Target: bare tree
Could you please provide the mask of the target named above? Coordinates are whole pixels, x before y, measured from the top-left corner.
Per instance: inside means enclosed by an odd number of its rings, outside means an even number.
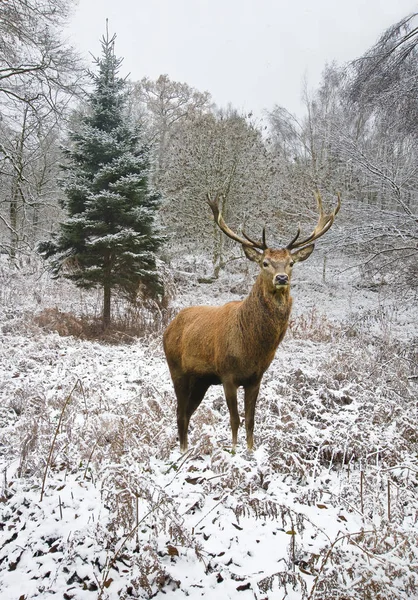
[[[79,61],[74,49],[61,41],[60,33],[75,1],[57,0],[8,0],[0,3],[0,101],[4,110],[9,111],[16,101],[30,104],[34,107],[46,105],[54,110],[60,91],[73,92],[80,76]]]
[[[166,165],[166,152],[174,126],[178,123],[194,115],[206,112],[210,109],[211,101],[209,92],[200,92],[185,83],[171,81],[167,75],[161,75],[156,81],[145,78],[133,85],[132,95],[137,101],[145,106],[150,118],[150,137],[156,154],[155,161],[156,172],[155,177],[155,182],[158,188],[161,178]]]
[[[344,196],[343,211],[340,222],[349,226],[340,248],[349,248],[350,254],[381,282],[395,281],[415,285],[418,230],[418,154],[417,134],[418,96],[416,92],[418,77],[418,30],[410,27],[414,17],[408,17],[384,33],[374,47],[345,69],[330,64],[325,68],[319,88],[309,95],[305,89],[306,118],[297,120],[282,109],[276,108],[270,116],[273,143],[276,151],[286,158],[291,179],[287,178],[287,187],[298,182],[300,187],[310,185],[333,192],[341,190]]]
[[[0,123],[1,138],[0,147],[0,216],[1,248],[11,256],[15,256],[18,250],[33,248],[40,237],[53,228],[53,224],[60,213],[58,203],[61,193],[57,188],[58,164],[61,154],[59,146],[60,138],[60,130],[55,118],[51,115],[42,118],[34,112],[29,104],[22,104],[20,115],[16,109],[12,128]]]
[[[312,205],[309,200],[313,190],[323,190],[332,195],[345,189],[344,182],[346,170],[334,148],[333,134],[338,127],[342,112],[342,102],[341,91],[343,84],[343,74],[334,63],[325,67],[320,87],[314,92],[309,92],[305,84],[303,91],[306,114],[299,118],[280,106],[276,106],[268,115],[269,127],[269,135],[272,151],[279,157],[280,173],[277,189],[282,205],[280,220],[285,227],[288,219],[298,219],[303,227],[308,225],[308,221],[312,218]]]
[[[365,262],[370,270],[384,279],[390,278],[399,284],[403,279],[409,287],[416,287],[417,276],[416,261],[418,245],[418,67],[418,13],[406,17],[385,31],[374,46],[359,59],[349,65],[346,92],[346,113],[357,114],[357,122],[362,124],[363,135],[356,138],[347,134],[347,127],[339,129],[341,154],[344,159],[355,166],[358,174],[368,189],[369,208],[374,211],[374,215],[370,215],[361,229],[368,253]]]
[[[164,207],[164,218],[167,225],[184,244],[205,245],[212,244],[212,257],[215,277],[224,262],[224,238],[208,217],[205,201],[205,193],[212,193],[221,195],[222,212],[225,216],[232,215],[241,224],[245,222],[249,214],[264,218],[272,201],[277,168],[276,161],[270,156],[262,138],[262,134],[251,118],[231,109],[199,115],[178,124],[167,151],[167,165],[162,182],[163,193],[167,200]]]
[[[360,58],[352,62],[350,66],[350,72],[351,80],[348,95],[349,100],[357,105],[367,106],[374,111],[383,114],[390,115],[391,122],[404,131],[409,133],[414,130],[416,136],[418,131],[417,74],[416,66],[418,51],[418,12],[406,17],[385,31],[374,46]]]
[[[0,228],[6,235],[2,235],[2,247],[13,256],[24,245],[32,245],[37,238],[37,231],[42,219],[46,227],[48,222],[47,216],[52,204],[57,212],[57,198],[51,199],[51,190],[57,195],[55,164],[57,160],[58,123],[62,123],[67,111],[68,105],[82,80],[81,63],[75,51],[61,40],[61,31],[74,5],[74,1],[54,0],[8,0],[0,3],[0,105],[2,116],[0,127],[1,132],[0,149]]]

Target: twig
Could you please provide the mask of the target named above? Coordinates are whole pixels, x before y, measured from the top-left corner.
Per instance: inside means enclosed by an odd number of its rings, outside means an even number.
[[[194,533],[194,531],[199,524],[214,510],[221,504],[228,494],[228,492],[224,492],[224,493],[218,502],[192,527],[192,536]]]
[[[370,534],[375,532],[372,530],[366,531],[362,530],[358,532],[343,534],[335,539],[330,546],[325,556],[317,573],[309,595],[307,600],[313,600],[320,576],[321,575],[330,556],[336,544],[340,541],[345,539],[349,539],[353,543],[361,550],[363,550],[355,541],[351,536],[364,535],[370,533]]]
[[[104,436],[104,434],[101,434],[94,444],[88,458],[86,466],[84,473],[83,479],[85,480],[86,479],[88,470],[93,454],[99,443]]]
[[[390,480],[388,477],[387,484],[387,504],[388,522],[392,521],[391,520],[391,495]]]
[[[141,520],[137,521],[133,528],[124,536],[118,549],[114,553],[106,568],[102,577],[102,582],[99,582],[99,591],[98,600],[102,600],[105,585],[108,579],[109,574],[122,550],[129,539],[131,539],[138,530],[139,526],[155,511],[159,509],[162,504],[167,500],[164,496],[159,502],[148,511]]]
[[[191,457],[193,450],[194,449],[190,449],[183,454],[182,454],[176,462],[178,463],[178,462],[182,461],[178,467],[177,467],[175,476],[173,478],[170,482],[165,485],[165,488],[171,485],[171,484],[176,478],[180,471],[184,465]],[[172,467],[172,465],[170,465],[170,470]]]
[[[60,429],[63,418],[64,413],[74,391],[79,384],[81,385],[81,381],[78,379],[66,399],[63,406],[51,445],[48,457],[46,464],[43,478],[40,498],[40,502],[42,502],[44,494],[47,475],[48,469],[50,465],[54,448],[55,443]]]

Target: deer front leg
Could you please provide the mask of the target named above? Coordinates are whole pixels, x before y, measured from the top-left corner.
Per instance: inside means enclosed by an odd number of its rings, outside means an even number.
[[[236,447],[239,424],[239,416],[237,402],[237,386],[231,381],[224,381],[223,383],[224,391],[230,415],[230,424],[232,432],[232,446],[234,451]]]
[[[245,389],[245,397],[244,401],[245,405],[245,420],[246,432],[247,446],[249,450],[253,449],[254,440],[253,435],[254,428],[255,408],[260,386],[260,381],[255,384],[246,386]]]

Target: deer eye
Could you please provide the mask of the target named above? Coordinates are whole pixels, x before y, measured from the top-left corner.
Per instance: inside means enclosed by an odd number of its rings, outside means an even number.
[[[294,263],[293,259],[291,262],[290,260],[289,266],[292,267],[293,267]]]
[[[263,262],[263,267],[267,267],[269,266],[269,262],[265,260]]]

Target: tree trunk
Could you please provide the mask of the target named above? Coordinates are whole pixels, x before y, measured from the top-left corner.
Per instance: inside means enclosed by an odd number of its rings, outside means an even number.
[[[10,244],[10,254],[11,258],[15,258],[18,247],[19,240],[17,231],[18,221],[17,212],[18,214],[18,196],[17,189],[12,189],[12,196],[9,207],[9,213],[11,233]]]
[[[103,330],[109,329],[111,318],[111,281],[112,261],[111,256],[109,252],[107,252],[104,258],[104,275],[103,290],[104,294],[103,299],[103,307],[102,326]]]
[[[111,287],[109,282],[105,282],[103,289],[104,293],[103,300],[103,308],[102,323],[102,327],[104,331],[108,329],[110,325],[111,315]]]
[[[35,246],[38,239],[39,217],[39,207],[36,203],[33,208],[32,225],[32,233],[31,237],[32,247],[36,247]]]
[[[161,189],[161,182],[164,165],[166,156],[166,147],[167,127],[166,123],[163,123],[162,130],[160,135],[158,151],[158,155],[156,179],[156,185],[157,189]]]
[[[24,197],[22,191],[22,182],[24,181],[23,170],[23,155],[25,146],[26,134],[26,129],[29,107],[26,106],[23,113],[22,131],[19,138],[16,142],[16,152],[13,164],[14,171],[9,210],[11,232],[11,247],[10,254],[12,258],[15,258],[19,245],[18,222],[19,203],[22,207],[24,203]]]
[[[220,271],[225,265],[224,254],[224,235],[219,229],[216,223],[214,221],[213,226],[214,241],[212,262],[213,264],[213,275],[214,279],[218,279]],[[220,200],[221,204],[220,207],[220,211],[224,218],[227,219],[227,193]]]
[[[214,224],[214,241],[212,262],[213,266],[213,278],[218,279],[221,268],[224,266],[223,255],[223,234],[219,230],[215,222]]]

